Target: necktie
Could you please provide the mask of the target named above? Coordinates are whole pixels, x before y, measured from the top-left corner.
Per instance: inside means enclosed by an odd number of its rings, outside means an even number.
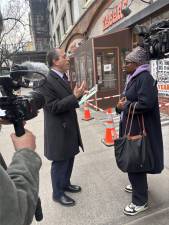
[[[64,73],[63,75],[63,79],[67,82],[68,82],[68,78],[66,74]]]

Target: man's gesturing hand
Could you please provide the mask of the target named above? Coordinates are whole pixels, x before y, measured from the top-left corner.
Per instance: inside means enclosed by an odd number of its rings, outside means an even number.
[[[76,97],[76,98],[80,98],[85,92],[86,87],[86,83],[84,80],[81,85],[80,84],[80,88],[76,83],[76,85],[73,92]]]

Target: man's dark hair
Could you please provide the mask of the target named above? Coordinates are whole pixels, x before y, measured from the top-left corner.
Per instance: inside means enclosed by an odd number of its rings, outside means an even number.
[[[56,48],[55,48],[51,50],[50,50],[47,55],[47,62],[49,67],[52,67],[53,65],[53,60],[58,60],[59,58],[59,54]]]
[[[0,10],[0,35],[1,35],[3,28],[3,20],[2,15]]]

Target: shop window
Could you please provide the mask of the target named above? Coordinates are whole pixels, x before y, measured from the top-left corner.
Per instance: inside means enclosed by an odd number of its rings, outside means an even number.
[[[90,51],[87,52],[86,61],[86,76],[87,88],[90,89],[93,87],[93,82],[94,84],[93,77],[93,62],[92,55],[92,51],[88,50]],[[92,50],[92,48],[90,49]]]
[[[76,56],[74,61],[75,65],[76,79],[77,83],[80,84],[81,82],[81,78],[80,69],[78,56],[77,58]]]
[[[79,64],[78,62],[79,66],[78,64],[79,68],[80,76],[78,80],[80,83],[84,80],[86,80],[86,75],[85,77],[86,73],[85,59],[85,55],[80,55],[78,61],[79,59]]]
[[[97,63],[97,74],[98,78],[97,76],[98,82],[98,84],[102,84],[103,80],[102,71],[102,59],[101,55],[97,55],[97,59],[96,57]]]
[[[74,58],[74,67],[76,79],[77,83],[79,84],[84,80],[85,80],[87,85],[87,89],[91,89],[93,87],[94,83],[93,60],[93,56],[92,41],[90,40],[89,40],[82,45],[80,46],[79,47],[78,51],[75,51],[73,56]],[[73,75],[72,76],[73,78]]]
[[[125,63],[125,59],[128,53],[129,53],[129,49],[125,48],[122,48],[121,51],[121,55],[120,53],[121,58],[121,62],[122,68]],[[120,74],[122,74],[121,79],[122,77],[122,87],[123,89],[126,81],[126,72],[121,71],[123,72]]]
[[[77,80],[75,66],[75,58],[71,56],[69,58],[70,64],[70,68],[68,72],[69,77],[70,81],[71,88],[74,89],[75,86],[77,82],[76,83]]]

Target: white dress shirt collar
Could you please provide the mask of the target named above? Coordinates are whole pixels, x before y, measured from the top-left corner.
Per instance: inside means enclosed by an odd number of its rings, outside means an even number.
[[[56,73],[57,73],[58,76],[63,79],[64,74],[57,70],[52,68],[51,70]]]

